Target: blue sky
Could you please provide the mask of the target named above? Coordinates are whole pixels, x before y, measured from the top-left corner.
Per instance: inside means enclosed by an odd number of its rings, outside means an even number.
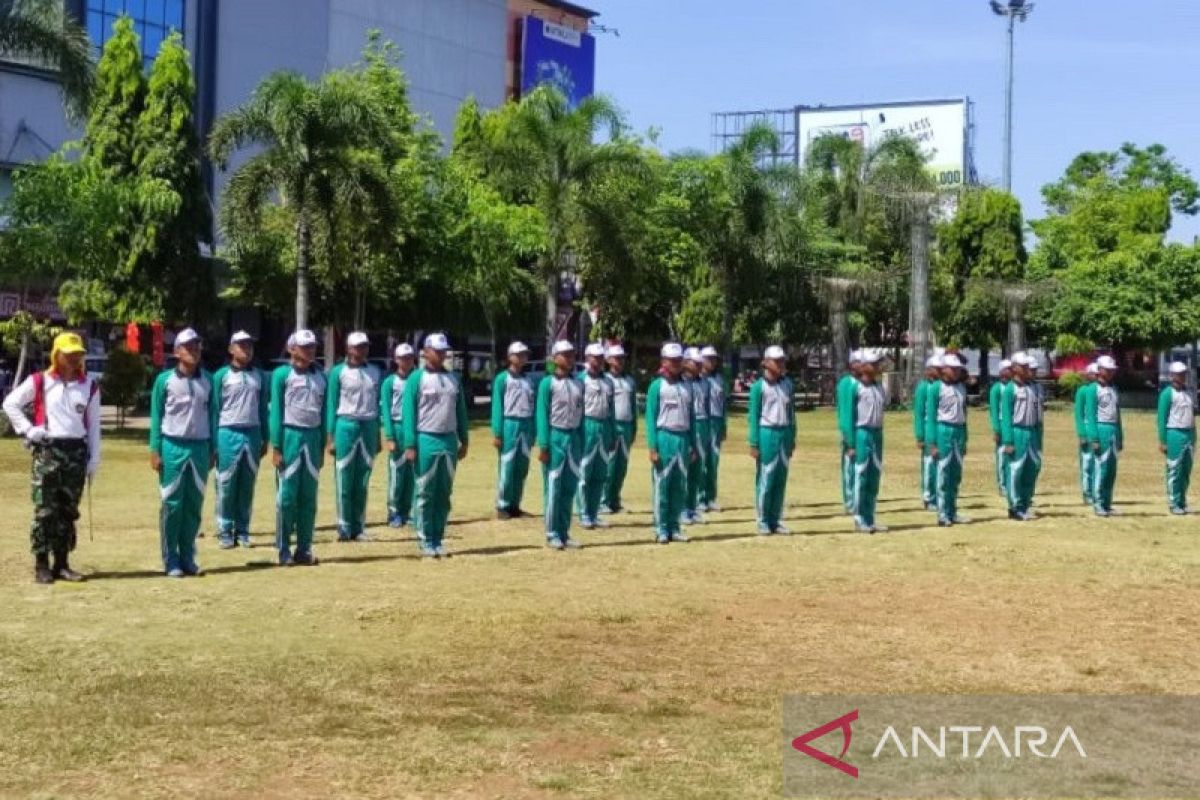
[[[696,147],[710,152],[710,113],[715,111],[970,96],[976,105],[976,164],[983,180],[999,185],[1002,165],[1004,27],[982,0],[593,0],[588,5],[602,13],[597,22],[618,29],[621,36],[598,35],[597,90],[610,95],[623,107],[635,129],[661,128],[660,144],[667,151]],[[1042,215],[1040,187],[1060,176],[1074,154],[1086,150],[1113,149],[1124,141],[1164,144],[1183,165],[1200,174],[1200,4],[1192,0],[1040,0],[1029,22],[1018,26],[1014,187],[1028,218]],[[1200,233],[1200,220],[1177,220],[1173,238],[1189,240]]]

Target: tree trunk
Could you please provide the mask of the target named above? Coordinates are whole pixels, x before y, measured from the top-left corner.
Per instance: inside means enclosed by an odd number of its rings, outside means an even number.
[[[913,211],[910,234],[911,238],[911,274],[909,330],[910,336],[910,358],[904,390],[910,393],[923,373],[924,365],[932,346],[932,336],[929,312],[929,228],[930,224],[927,207],[921,202]]]
[[[1007,304],[1008,316],[1008,342],[1010,354],[1025,350],[1025,334],[1024,303],[1016,299],[1011,299]]]
[[[551,357],[552,349],[557,336],[558,299],[559,273],[556,265],[554,272],[547,277],[546,284],[546,356],[547,362]]]
[[[309,272],[311,249],[311,232],[306,215],[301,209],[297,216],[296,229],[297,247],[296,280],[295,325],[296,330],[308,328],[309,296]]]
[[[830,296],[829,305],[829,314],[833,353],[833,362],[832,366],[835,373],[845,368],[848,362],[849,340],[847,313],[845,297],[840,295]]]
[[[721,344],[723,352],[728,352],[732,346],[733,336],[734,299],[732,289],[732,281],[729,276],[728,269],[723,269],[722,274],[722,317]]]

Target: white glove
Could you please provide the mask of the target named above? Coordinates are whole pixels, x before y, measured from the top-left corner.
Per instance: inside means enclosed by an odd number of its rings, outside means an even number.
[[[44,426],[35,426],[27,430],[25,436],[26,440],[36,444],[45,441],[48,437],[48,432]]]

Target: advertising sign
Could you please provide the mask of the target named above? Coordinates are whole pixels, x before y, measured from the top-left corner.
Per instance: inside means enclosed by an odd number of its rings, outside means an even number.
[[[953,188],[971,180],[967,151],[968,101],[963,99],[941,101],[813,108],[801,108],[797,111],[800,157],[802,163],[810,144],[817,138],[828,135],[844,137],[861,143],[868,149],[891,137],[904,135],[914,139],[929,157],[929,168],[941,188]]]
[[[573,107],[594,93],[595,69],[595,39],[590,35],[566,26],[555,24],[534,16],[527,16],[524,24],[521,93],[526,94],[541,84],[550,84],[558,88]]]

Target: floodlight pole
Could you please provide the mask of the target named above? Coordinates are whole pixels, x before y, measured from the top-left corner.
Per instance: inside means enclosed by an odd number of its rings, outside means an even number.
[[[1003,168],[1003,184],[1005,191],[1012,193],[1014,87],[1015,77],[1015,29],[1017,21],[1025,22],[1033,11],[1034,5],[1020,0],[1010,0],[1005,4],[996,0],[991,0],[992,11],[997,15],[1006,17],[1007,29],[1005,112]]]

